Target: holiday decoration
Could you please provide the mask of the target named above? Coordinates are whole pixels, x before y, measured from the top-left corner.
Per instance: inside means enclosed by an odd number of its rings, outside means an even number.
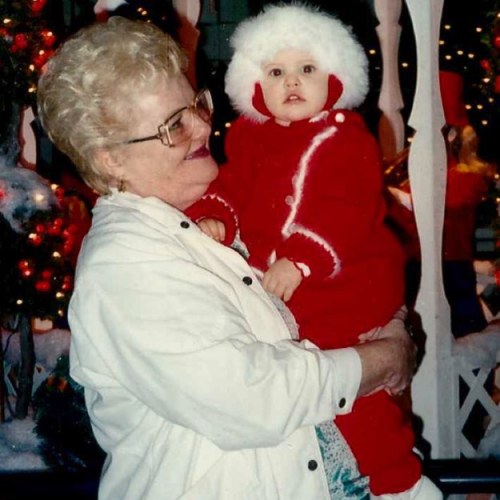
[[[494,105],[497,110],[500,106],[500,102],[497,97],[500,92],[500,0],[482,0],[485,11],[485,20],[486,26],[484,30],[481,30],[481,41],[485,50],[485,56],[481,61],[481,66],[484,72],[481,81],[480,86],[486,97],[490,99],[490,103]]]
[[[25,106],[34,106],[36,98],[36,86],[40,70],[53,53],[56,42],[56,37],[52,30],[46,26],[48,21],[42,15],[47,0],[17,0],[10,2],[0,2],[0,144],[6,139],[8,132],[8,127],[11,123],[14,115]]]
[[[104,453],[98,445],[92,433],[90,422],[85,406],[83,388],[75,382],[69,375],[69,360],[66,354],[59,358],[53,371],[38,389],[33,400],[35,427],[35,432],[41,440],[40,451],[46,464],[52,467],[70,472],[84,470],[101,469],[104,457]]]

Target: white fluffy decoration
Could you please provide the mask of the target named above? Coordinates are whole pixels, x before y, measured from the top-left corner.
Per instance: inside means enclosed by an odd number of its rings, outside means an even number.
[[[275,5],[269,6],[256,16],[242,22],[237,28],[231,40],[231,44],[234,54],[227,71],[225,80],[226,90],[235,108],[241,113],[257,121],[263,121],[267,118],[256,110],[252,104],[255,83],[261,81],[263,77],[262,64],[270,60],[280,50],[292,48],[308,51],[317,62],[320,69],[337,77],[343,85],[343,93],[333,107],[338,109],[356,107],[363,101],[368,91],[368,62],[364,50],[354,37],[349,28],[335,18],[313,7],[297,3],[290,5]]]
[[[0,212],[14,230],[18,232],[22,231],[22,224],[28,220],[35,213],[40,210],[45,212],[57,204],[57,200],[47,181],[34,172],[20,166],[18,167],[8,165],[8,160],[4,157],[0,157]]]
[[[118,8],[119,6],[124,5],[127,3],[125,0],[97,0],[96,4],[94,6],[94,12],[95,14],[99,14],[102,12],[106,12],[106,11],[110,12]]]
[[[494,320],[482,331],[477,333],[473,333],[460,338],[456,339],[453,345],[453,355],[456,357],[464,357],[474,368],[494,369],[500,357],[500,320]]]

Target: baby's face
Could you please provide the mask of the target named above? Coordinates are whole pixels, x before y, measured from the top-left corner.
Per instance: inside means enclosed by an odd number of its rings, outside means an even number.
[[[322,111],[328,98],[328,74],[318,68],[316,60],[307,52],[296,49],[285,49],[276,53],[272,60],[262,65],[264,77],[261,83],[264,101],[267,108],[274,117],[277,123],[287,126],[292,122],[310,118]]]

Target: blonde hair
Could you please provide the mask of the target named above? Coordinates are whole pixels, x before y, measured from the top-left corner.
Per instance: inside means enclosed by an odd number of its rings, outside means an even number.
[[[38,83],[38,112],[43,127],[56,146],[72,160],[85,182],[99,193],[107,193],[110,179],[97,162],[95,152],[100,149],[112,149],[127,140],[130,129],[131,96],[137,96],[142,93],[154,92],[159,83],[180,75],[186,67],[186,58],[174,40],[154,25],[140,21],[133,21],[119,17],[111,17],[107,23],[97,23],[82,29],[66,41],[49,61],[43,71]]]

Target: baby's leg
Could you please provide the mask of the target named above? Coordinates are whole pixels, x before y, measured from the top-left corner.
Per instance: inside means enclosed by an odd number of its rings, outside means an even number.
[[[379,496],[374,495],[370,495],[370,500],[442,500],[443,496],[440,490],[426,477],[422,476],[412,488],[404,492],[393,494],[383,494]]]

